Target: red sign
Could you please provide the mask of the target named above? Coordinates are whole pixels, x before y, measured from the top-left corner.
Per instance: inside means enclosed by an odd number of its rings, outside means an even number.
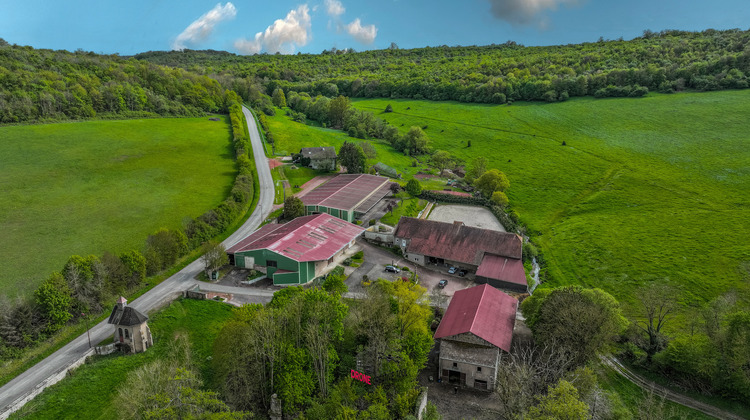
[[[370,376],[356,371],[355,370],[351,370],[350,378],[351,377],[352,378],[360,381],[367,384],[371,384],[370,382],[371,378]]]

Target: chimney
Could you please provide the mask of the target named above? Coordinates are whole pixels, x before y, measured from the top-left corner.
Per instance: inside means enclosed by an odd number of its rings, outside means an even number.
[[[117,301],[117,306],[119,309],[123,309],[126,305],[127,307],[127,300],[123,297],[121,296]]]

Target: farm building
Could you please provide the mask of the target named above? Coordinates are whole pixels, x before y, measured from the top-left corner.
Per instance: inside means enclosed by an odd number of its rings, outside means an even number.
[[[267,224],[252,234],[226,250],[231,264],[239,267],[257,270],[263,272],[276,284],[303,284],[322,274],[332,267],[334,260],[354,245],[354,241],[365,230],[361,227],[327,214],[319,214],[297,218],[285,224]]]
[[[319,170],[336,171],[336,162],[337,156],[334,147],[312,147],[310,148],[302,148],[300,151],[300,160],[302,165],[311,167],[313,169]]]
[[[430,220],[402,217],[399,222],[394,235],[394,244],[400,247],[407,259],[423,266],[430,264],[449,265],[465,270],[479,283],[487,283],[501,289],[520,292],[527,292],[526,276],[522,261],[522,238],[516,234],[468,226],[461,222],[448,223]]]
[[[301,197],[307,214],[327,213],[347,221],[352,222],[363,215],[372,208],[384,197],[390,193],[388,178],[365,174],[340,174]]]
[[[147,324],[148,317],[135,309],[131,307],[127,306],[127,301],[124,297],[120,297],[114,307],[108,319],[108,323],[114,325],[114,340],[117,346],[126,353],[137,353],[142,352],[153,345],[153,341],[150,329]]]
[[[498,367],[501,357],[501,350],[508,353],[511,348],[518,301],[510,296],[488,285],[484,284],[456,292],[433,338],[440,339],[439,364],[439,373],[441,380],[459,385],[481,389],[492,390],[496,381]]]

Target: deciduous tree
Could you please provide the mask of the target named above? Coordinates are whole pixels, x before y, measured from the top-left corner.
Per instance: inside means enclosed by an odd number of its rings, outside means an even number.
[[[474,186],[486,197],[492,197],[493,192],[500,191],[502,192],[509,187],[509,182],[505,174],[496,169],[491,169],[483,174],[474,182]]]
[[[282,218],[287,221],[292,220],[298,217],[304,216],[305,212],[305,208],[302,200],[295,196],[290,196],[285,199],[284,204]]]
[[[338,156],[340,164],[346,168],[348,173],[364,173],[366,164],[366,156],[361,148],[354,143],[344,142],[339,151]]]

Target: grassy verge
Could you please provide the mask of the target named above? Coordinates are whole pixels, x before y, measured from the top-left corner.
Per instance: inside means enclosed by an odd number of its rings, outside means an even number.
[[[166,356],[172,338],[178,334],[188,334],[193,361],[197,363],[204,381],[209,382],[213,373],[210,366],[211,346],[224,322],[230,318],[232,308],[228,305],[211,301],[179,300],[157,313],[152,315],[149,323],[154,339],[154,346],[144,353],[126,356],[118,354],[91,357],[90,361],[75,370],[71,376],[46,390],[10,418],[117,418],[118,408],[112,405],[120,386],[126,379],[128,372],[151,361]]]

